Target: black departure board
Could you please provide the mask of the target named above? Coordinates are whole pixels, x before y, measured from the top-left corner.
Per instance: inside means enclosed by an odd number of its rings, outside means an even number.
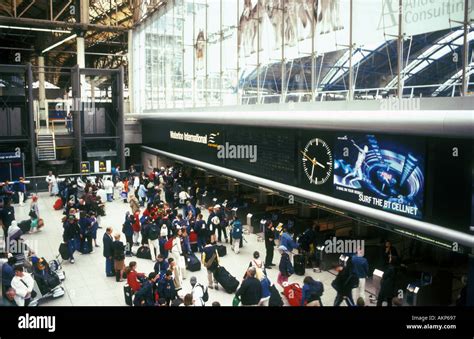
[[[295,132],[281,129],[269,129],[250,127],[240,127],[238,128],[228,128],[226,132],[226,147],[240,146],[248,146],[252,148],[256,151],[256,157],[242,158],[234,159],[231,157],[225,159],[226,167],[239,171],[291,185],[296,185],[295,164]]]

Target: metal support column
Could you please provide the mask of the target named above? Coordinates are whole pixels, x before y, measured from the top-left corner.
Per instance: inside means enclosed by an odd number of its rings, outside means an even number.
[[[123,91],[124,83],[124,70],[123,66],[119,66],[119,71],[117,75],[117,82],[116,80],[117,87],[118,113],[118,126],[117,130],[119,139],[118,140],[119,145],[118,150],[121,168],[126,168],[125,150],[124,131],[124,109],[123,105],[124,99]]]
[[[240,92],[241,94],[240,83],[240,50],[239,39],[237,38],[237,67],[236,71],[237,75],[236,74],[237,82],[237,105],[241,105],[241,97]],[[236,25],[237,29],[236,36],[240,36],[241,32],[240,21],[240,7],[239,5],[240,1],[236,1],[237,7],[237,18]]]
[[[39,99],[39,111],[40,121],[38,121],[39,127],[41,126],[41,120],[46,121],[46,127],[49,128],[49,124],[47,121],[47,112],[45,104],[46,104],[45,99],[46,99],[45,86],[45,77],[44,60],[44,56],[40,55],[37,59],[38,59],[38,67],[39,65],[38,73],[38,77],[39,85],[38,89]]]
[[[79,64],[73,67],[71,77],[71,78],[73,105],[72,116],[73,114],[73,122],[74,144],[74,170],[79,170],[80,164],[82,161],[82,130],[81,113],[82,109],[81,94],[81,77],[79,68]]]
[[[469,45],[468,36],[470,28],[469,9],[469,0],[465,0],[464,7],[464,20],[463,24],[464,28],[463,45],[463,53],[462,86],[462,96],[467,96],[468,94],[469,78],[471,77],[468,75],[469,59]]]
[[[220,0],[220,63],[219,84],[220,84],[219,89],[220,93],[219,94],[220,102],[220,106],[223,106],[223,64],[222,66],[223,60],[223,18],[222,20],[223,12],[222,8],[223,4],[223,2],[224,1]]]
[[[33,77],[32,66],[29,62],[27,65],[28,96],[28,114],[29,136],[29,146],[31,165],[32,176],[36,176],[36,157],[35,153],[36,145],[36,139],[34,122],[33,93]]]
[[[127,55],[128,63],[127,67],[128,69],[128,84],[129,94],[128,98],[129,102],[129,111],[131,112],[135,112],[134,104],[133,99],[134,101],[134,94],[133,89],[134,91],[133,76],[133,30],[129,30],[128,33],[128,51]]]
[[[353,57],[353,0],[350,0],[350,17],[349,38],[349,54],[350,52],[349,59],[349,90],[347,100],[352,102],[353,98],[354,92],[353,65],[352,61]]]
[[[286,70],[285,49],[285,11],[284,4],[282,3],[280,4],[284,7],[281,8],[282,18],[282,25],[281,37],[282,41],[281,50],[282,54],[281,61],[281,92],[280,103],[285,103],[286,101],[286,91],[285,87],[286,77]]]
[[[316,68],[317,54],[315,48],[316,25],[317,23],[317,13],[314,13],[313,18],[312,26],[311,59],[311,102],[314,102],[316,97],[316,89],[315,84],[316,72]]]
[[[261,94],[260,73],[260,67],[261,69],[260,60],[260,34],[261,36],[260,27],[261,29],[260,20],[260,6],[257,5],[257,69],[256,67],[257,75],[257,104],[261,104]]]
[[[195,108],[196,106],[196,62],[197,44],[196,33],[195,29],[196,13],[196,7],[195,0],[193,0],[193,53],[193,69],[192,90],[192,103],[193,103],[192,107]]]
[[[208,107],[209,105],[209,82],[208,65],[209,43],[208,44],[209,39],[208,24],[208,0],[206,0],[205,5],[205,58],[205,87],[204,85],[205,106]]]
[[[403,96],[403,81],[402,77],[403,65],[403,44],[404,46],[403,37],[403,0],[399,0],[399,19],[398,32],[397,55],[397,95],[400,100]]]

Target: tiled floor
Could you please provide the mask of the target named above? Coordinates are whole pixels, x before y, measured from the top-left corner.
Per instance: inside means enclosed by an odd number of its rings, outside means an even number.
[[[101,247],[96,249],[94,253],[86,255],[75,254],[76,263],[63,262],[63,268],[66,274],[64,285],[66,292],[64,296],[54,300],[50,300],[42,305],[48,306],[124,306],[123,283],[115,282],[115,278],[106,278],[105,273],[105,262]],[[62,211],[56,211],[52,208],[55,198],[50,197],[46,194],[39,194],[40,216],[45,220],[45,226],[41,232],[24,236],[31,247],[35,249],[37,254],[49,260],[58,255],[58,247],[62,240],[62,226],[61,221]],[[258,242],[256,235],[245,235],[247,241],[239,254],[235,254],[227,244],[227,255],[221,259],[221,264],[234,276],[241,279],[252,257],[252,253],[257,249],[264,257],[265,250],[263,242]],[[106,205],[106,216],[102,218],[101,226],[104,227],[98,231],[98,243],[102,247],[102,237],[106,227],[111,226],[117,231],[121,230],[125,212],[129,209],[129,205],[117,200]],[[324,305],[332,305],[336,294],[330,284],[335,276],[329,272],[315,273],[308,269],[306,273],[323,282],[325,289],[322,299]],[[221,289],[219,291],[209,290],[210,296],[208,306],[214,301],[218,301],[223,305],[229,306],[232,304],[233,294],[229,294]],[[184,282],[183,289],[185,293],[190,292],[189,278],[193,275],[197,277],[198,281],[207,284],[207,275],[204,267],[199,272],[186,272],[187,278]],[[138,262],[138,271],[146,273],[152,272],[154,264],[150,261],[134,257],[127,258],[126,262],[133,260]],[[16,219],[19,221],[27,219],[29,200],[27,205],[23,207],[15,205]],[[278,270],[272,269],[268,271],[270,280],[276,282]],[[304,276],[293,275],[289,281],[302,284]],[[275,251],[274,263],[279,263],[279,254]]]

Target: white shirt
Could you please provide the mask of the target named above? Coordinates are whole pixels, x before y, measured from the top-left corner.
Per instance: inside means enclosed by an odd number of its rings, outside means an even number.
[[[113,192],[114,185],[112,181],[108,180],[105,180],[104,183],[104,187],[107,194],[112,194]]]
[[[190,198],[189,194],[185,191],[181,191],[178,196],[180,201],[180,203],[185,203],[186,200]]]
[[[12,289],[13,287],[16,293],[15,300],[15,301],[18,306],[24,306],[25,302],[25,298],[28,293],[32,294],[31,293],[34,287],[34,281],[30,274],[24,272],[23,277],[21,277],[15,276],[12,280],[11,285]]]
[[[139,185],[140,187],[140,182],[139,177],[136,176],[134,179],[133,187],[136,189],[138,189]]]
[[[48,175],[46,178],[46,182],[49,184],[56,182],[56,177],[53,175]]]
[[[173,246],[171,252],[177,254],[181,254],[182,252],[181,245],[181,241],[179,237],[175,237],[173,241]],[[178,262],[177,264],[179,264]]]
[[[202,300],[204,293],[204,289],[205,287],[198,283],[198,284],[195,285],[192,290],[192,295],[195,307],[196,306],[204,306],[204,301]]]
[[[97,196],[99,196],[101,200],[102,204],[103,203],[107,201],[106,191],[102,188],[97,191]]]

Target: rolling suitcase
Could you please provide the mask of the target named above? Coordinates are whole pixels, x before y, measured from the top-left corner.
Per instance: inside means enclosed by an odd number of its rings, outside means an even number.
[[[284,305],[283,301],[280,294],[277,289],[275,285],[271,285],[270,290],[271,294],[269,302],[269,306],[280,307]]]
[[[225,245],[217,245],[216,248],[218,252],[219,257],[223,257],[227,254],[227,250]]]
[[[145,259],[152,259],[151,256],[151,252],[149,247],[145,246],[142,246],[138,248],[136,255],[138,258]]]
[[[128,284],[124,286],[124,294],[125,302],[127,306],[132,306],[132,292],[131,288]]]
[[[194,253],[192,253],[185,256],[186,264],[186,269],[192,272],[198,271],[201,270],[201,263]]]
[[[222,285],[226,292],[230,293],[234,293],[239,285],[239,283],[236,278],[231,275],[224,267],[220,266],[219,266],[214,273],[214,277],[217,282]]]
[[[305,275],[305,256],[303,255],[297,254],[299,255],[294,255],[294,268],[295,274],[300,275]]]
[[[62,259],[64,260],[68,260],[69,258],[69,256],[68,245],[64,243],[61,243],[59,247],[59,253]]]

